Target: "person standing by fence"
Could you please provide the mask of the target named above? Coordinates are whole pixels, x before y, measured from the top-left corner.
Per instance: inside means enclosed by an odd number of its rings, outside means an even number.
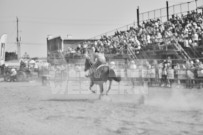
[[[169,64],[165,61],[164,61],[162,69],[162,78],[161,85],[162,87],[166,86],[170,86],[170,85],[169,81],[167,77],[168,73],[167,75],[168,71],[167,73]]]
[[[136,79],[134,75],[135,71],[137,68],[137,67],[134,60],[133,59],[130,63],[129,68],[130,73],[128,74],[131,76],[129,76],[132,84],[134,88],[135,84]]]
[[[185,65],[186,71],[187,76],[186,87],[191,88],[193,87],[194,71],[194,67],[193,63],[192,63],[188,60],[187,60]]]

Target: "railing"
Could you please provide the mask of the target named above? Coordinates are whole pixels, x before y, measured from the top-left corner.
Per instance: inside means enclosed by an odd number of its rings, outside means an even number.
[[[202,5],[203,1],[201,0],[192,0],[194,1],[190,1],[177,4],[169,6],[169,10],[168,8],[169,14],[169,18],[173,15],[180,15],[184,14],[183,15],[187,14],[188,11],[192,11],[193,10],[197,11],[197,7]],[[162,22],[167,21],[167,11],[166,7],[163,8],[157,9],[150,11],[144,12],[140,14],[140,20],[142,21],[146,21],[146,20],[159,18]]]
[[[116,72],[116,74],[120,76],[125,80],[128,78],[147,79],[154,79],[161,80],[162,78],[163,73],[163,69],[160,65],[160,62],[163,62],[163,60],[161,61],[157,59],[156,60],[156,61],[160,61],[158,65],[156,62],[156,64],[152,61],[148,59],[146,60],[137,60],[137,62],[135,63],[137,67],[136,69],[132,69],[130,68],[130,64],[126,63],[126,60],[120,59],[122,60],[114,60],[115,64],[114,69]],[[203,69],[201,68],[194,67],[190,69],[185,64],[187,60],[182,60],[182,63],[184,64],[179,64],[179,67],[175,67],[174,64],[171,68],[167,68],[167,79],[172,80],[177,80],[198,79],[202,79],[203,75]],[[70,63],[68,65],[68,71],[67,69],[69,80],[87,80],[86,76],[85,78],[84,65],[84,60],[83,62],[79,62],[74,64]],[[146,68],[146,62],[148,61],[150,66],[149,67],[147,66]],[[172,60],[173,62],[176,60]]]
[[[188,11],[193,11],[193,10],[197,11],[197,7],[202,5],[203,1],[203,0],[192,0],[194,1],[190,1],[177,4],[172,5],[170,6],[169,4],[169,9],[168,9],[169,13],[169,18],[173,17],[171,16],[174,15],[183,15],[187,14]],[[140,23],[142,23],[144,21],[151,19],[156,19],[158,18],[163,22],[167,21],[167,9],[166,7],[162,7],[164,8],[161,8],[145,12],[140,13],[139,15],[140,19]],[[113,34],[117,31],[125,31],[129,29],[131,27],[135,27],[137,23],[136,21],[132,23],[126,25],[109,31],[93,37],[89,39],[98,39],[104,35],[108,36],[109,35],[115,35]]]
[[[175,41],[174,45],[181,53],[184,57],[184,59],[187,59],[191,60],[191,58],[187,53],[178,42],[177,39],[173,38],[173,41]]]

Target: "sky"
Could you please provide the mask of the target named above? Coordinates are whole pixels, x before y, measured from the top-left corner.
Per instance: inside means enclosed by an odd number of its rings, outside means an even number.
[[[16,27],[16,16],[19,20],[19,34],[21,38],[21,56],[26,52],[32,57],[46,57],[47,52],[46,49],[46,39],[48,35],[56,36],[60,36],[64,38],[70,37],[73,39],[88,39],[93,37],[132,23],[137,21],[136,18],[136,10],[139,5],[140,12],[144,12],[164,7],[166,6],[166,0],[0,0],[0,36],[5,33],[8,34],[8,42],[7,40],[6,50],[10,52],[12,51],[16,51],[16,34],[17,36]],[[186,2],[189,0],[168,0],[170,5],[177,4],[182,2]],[[125,26],[124,29],[128,29]],[[199,1],[203,1],[203,0],[197,0]]]

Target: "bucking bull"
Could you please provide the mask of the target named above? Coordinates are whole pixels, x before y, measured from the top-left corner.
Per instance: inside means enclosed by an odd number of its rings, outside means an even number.
[[[94,72],[89,76],[90,80],[90,83],[89,90],[93,92],[94,94],[95,92],[92,88],[94,84],[99,85],[100,89],[100,93],[99,98],[100,100],[101,98],[102,97],[104,88],[103,87],[103,83],[107,82],[108,80],[109,82],[109,86],[107,92],[106,90],[106,94],[107,96],[109,91],[110,91],[112,83],[113,80],[117,82],[120,82],[121,81],[121,77],[116,75],[115,71],[107,65],[106,64],[102,64],[104,65],[101,65],[94,70],[96,71],[92,71]],[[86,58],[85,63],[85,67],[84,71],[91,70],[92,70],[92,66],[93,64],[90,59]]]

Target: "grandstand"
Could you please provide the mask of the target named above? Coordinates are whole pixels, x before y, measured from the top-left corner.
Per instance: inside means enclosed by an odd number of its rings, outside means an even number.
[[[203,19],[201,7],[201,1],[195,0],[182,3],[176,5],[168,6],[168,1],[166,4],[166,8],[156,9],[156,10],[140,13],[137,20],[141,20],[141,22],[137,22],[138,26],[136,28],[135,23],[117,29],[95,37],[93,38],[101,38],[95,43],[90,43],[89,46],[94,47],[98,50],[102,51],[108,56],[114,56],[119,57],[120,55],[125,58],[128,54],[128,58],[139,59],[164,59],[169,56],[173,59],[184,59],[182,60],[190,59],[201,59],[203,55],[203,37],[202,30],[203,32],[202,22],[203,24],[202,18]],[[123,28],[127,28],[127,30],[123,30]]]
[[[50,46],[54,47],[55,45],[55,50],[59,50],[60,54],[56,54],[58,60],[66,58],[66,60],[70,58],[81,58],[85,51],[89,47],[95,47],[97,50],[105,53],[107,57],[112,58],[139,59],[165,59],[169,56],[173,59],[189,60],[194,59],[201,59],[203,55],[203,29],[202,22],[203,24],[202,9],[202,5],[200,0],[193,1],[189,1],[187,2],[169,6],[169,2],[166,2],[166,7],[149,11],[143,13],[139,13],[139,9],[138,7],[137,23],[137,27],[135,22],[131,24],[125,26],[100,35],[87,40],[81,39],[76,39],[62,40],[61,37],[54,38],[55,41],[52,39],[47,40],[47,44],[55,43],[53,45],[49,45],[48,49],[48,60],[50,57]]]

